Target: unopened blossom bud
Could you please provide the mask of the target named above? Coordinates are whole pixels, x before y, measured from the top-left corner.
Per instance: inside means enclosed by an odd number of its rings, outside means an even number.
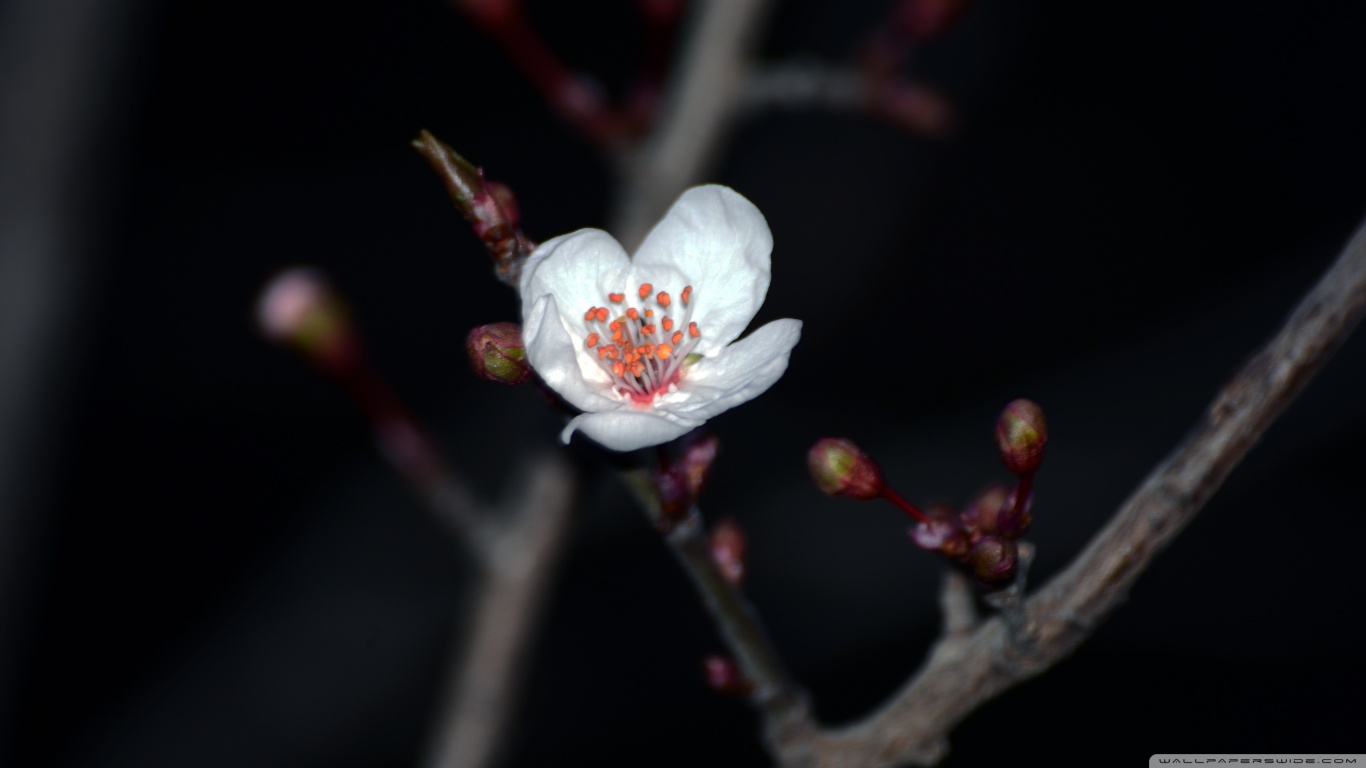
[[[967,0],[902,0],[896,12],[896,23],[903,33],[914,40],[924,40],[941,33],[953,23],[961,15],[968,5]]]
[[[345,304],[321,271],[302,266],[283,272],[270,281],[263,290],[257,303],[257,320],[263,334],[273,341],[290,346],[305,357],[323,367],[334,370],[347,367],[355,362],[358,354],[358,343]]]
[[[522,0],[457,0],[456,6],[467,14],[473,20],[483,26],[495,28],[507,25],[518,19],[522,13]]]
[[[654,484],[663,516],[660,525],[666,529],[686,517],[693,501],[684,475],[676,468],[668,468],[657,473],[654,477]]]
[[[944,507],[932,506],[925,511],[926,520],[916,525],[910,530],[909,535],[915,544],[925,550],[937,552],[954,559],[960,558],[967,554],[970,546],[968,537],[952,510]]]
[[[989,589],[1004,587],[1014,580],[1017,571],[1018,551],[1014,541],[995,536],[986,536],[977,542],[968,554],[967,563],[979,585]]]
[[[703,671],[707,684],[716,691],[730,696],[743,696],[748,694],[753,688],[752,684],[744,678],[737,664],[729,657],[714,655],[703,659]]]
[[[681,471],[687,484],[689,493],[694,499],[699,497],[710,476],[711,469],[719,452],[720,440],[715,434],[704,432],[695,432],[694,437],[688,440],[681,450],[681,454],[675,465]]]
[[[995,438],[1003,462],[1009,471],[1017,475],[1028,475],[1036,471],[1042,460],[1047,440],[1047,428],[1042,408],[1031,400],[1017,399],[1006,406],[999,417],[996,425]]]
[[[960,519],[969,533],[979,535],[996,533],[999,512],[1007,497],[1007,490],[997,483],[982,491],[960,514]]]
[[[524,383],[531,378],[532,371],[527,361],[520,326],[509,322],[501,322],[477,327],[471,331],[467,338],[467,351],[472,366],[477,376],[486,380],[512,385]]]
[[[1032,522],[1033,492],[1027,488],[1029,484],[1022,481],[1015,486],[1005,498],[999,509],[996,528],[1000,535],[1013,540],[1023,536],[1028,530]]]
[[[741,586],[745,575],[746,536],[738,523],[730,519],[726,519],[719,522],[712,530],[709,541],[712,556],[723,576],[733,586]]]
[[[882,497],[886,488],[882,473],[878,465],[851,441],[843,438],[823,438],[815,443],[808,453],[808,467],[814,482],[820,490],[830,496],[860,499],[870,499]]]

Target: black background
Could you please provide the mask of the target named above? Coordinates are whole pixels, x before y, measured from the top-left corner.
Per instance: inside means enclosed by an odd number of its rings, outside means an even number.
[[[143,7],[87,193],[104,202],[89,258],[97,280],[82,307],[51,484],[35,510],[16,623],[23,628],[16,766],[401,766],[417,761],[470,574],[453,543],[388,470],[343,395],[253,333],[253,294],[279,266],[318,264],[349,296],[377,362],[486,493],[496,491],[524,445],[550,445],[560,424],[534,391],[479,383],[467,370],[462,339],[474,324],[518,318],[514,295],[491,279],[486,256],[408,141],[426,127],[517,191],[533,239],[604,223],[612,177],[600,152],[558,121],[497,49],[440,1],[245,2],[224,4],[154,2]],[[995,412],[1014,396],[1034,397],[1047,409],[1053,440],[1036,492],[1037,580],[1058,571],[1195,420],[1226,376],[1274,330],[1362,217],[1366,174],[1366,4],[1243,2],[1113,4],[982,0],[952,32],[923,50],[913,69],[960,107],[961,129],[946,141],[920,139],[872,117],[816,110],[768,112],[743,121],[710,180],[733,186],[763,210],[775,236],[773,287],[757,321],[796,316],[806,325],[786,376],[768,394],[714,421],[724,450],[702,508],[741,520],[752,537],[750,594],[825,720],[848,721],[875,705],[918,665],[935,633],[939,563],[905,540],[906,522],[890,507],[824,498],[809,485],[803,453],[821,435],[857,438],[911,499],[961,501],[987,481],[1004,479],[990,439]],[[1363,752],[1362,574],[1366,339],[1352,341],[1087,645],[1055,670],[983,707],[953,734],[950,766],[1104,753],[1127,765],[1158,752]],[[513,765],[765,765],[748,709],[705,688],[699,659],[722,649],[687,584],[590,443],[569,447],[582,474],[581,524],[557,585],[508,754]],[[530,3],[531,17],[560,55],[620,95],[639,60],[639,25],[629,3]],[[792,0],[778,7],[761,49],[765,60],[848,60],[890,3]]]

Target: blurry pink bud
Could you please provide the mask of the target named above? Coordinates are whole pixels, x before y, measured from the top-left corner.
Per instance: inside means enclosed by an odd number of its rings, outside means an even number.
[[[345,305],[321,271],[301,266],[279,274],[263,288],[256,307],[257,322],[263,334],[272,341],[290,346],[305,357],[322,366],[333,369],[348,366],[356,361],[357,343]]]
[[[1002,506],[1006,502],[1007,493],[1005,488],[998,484],[993,484],[979,494],[960,514],[960,518],[964,526],[970,533],[983,534],[997,533],[997,518]]]
[[[1016,575],[1018,555],[1017,547],[1013,541],[994,536],[986,536],[976,543],[968,554],[967,561],[977,582],[986,589],[995,589],[1006,586],[1013,581]]]
[[[940,507],[931,507],[926,512],[926,520],[910,529],[910,537],[916,545],[928,551],[938,552],[950,558],[959,559],[969,552],[969,540],[951,510]]]
[[[813,445],[808,454],[808,467],[814,482],[820,490],[830,496],[860,499],[870,499],[883,497],[886,487],[880,467],[850,440],[839,438],[822,438]]]
[[[694,433],[695,437],[687,440],[676,463],[676,467],[681,471],[692,499],[698,498],[710,476],[711,469],[719,452],[719,438],[712,433]]]
[[[456,0],[455,5],[477,23],[486,27],[503,27],[519,19],[522,13],[522,0]]]
[[[1017,475],[1029,475],[1036,471],[1041,463],[1048,436],[1043,410],[1038,404],[1026,399],[1018,399],[1008,404],[999,416],[995,430],[995,439],[1003,462],[1009,471]]]
[[[693,498],[689,492],[685,476],[676,468],[670,468],[658,472],[653,479],[663,515],[662,524],[666,529],[686,517],[691,507]]]
[[[467,338],[467,351],[472,366],[477,376],[486,380],[512,385],[524,383],[531,378],[532,372],[528,363],[519,325],[507,321],[477,327],[471,331]]]
[[[896,24],[909,37],[915,40],[923,40],[934,36],[944,31],[961,15],[968,5],[967,0],[902,0],[896,14]]]
[[[931,87],[895,78],[889,81],[874,94],[874,108],[888,120],[911,132],[928,137],[943,137],[953,129],[956,119],[954,109],[947,100]]]
[[[714,655],[705,658],[703,662],[703,670],[706,681],[709,686],[720,693],[733,696],[745,696],[752,690],[752,684],[744,678],[735,662],[729,657]]]
[[[1000,535],[1010,539],[1018,539],[1027,532],[1032,522],[1032,515],[1033,493],[1022,483],[1015,486],[1005,498],[999,509],[996,528]]]
[[[664,25],[676,22],[686,8],[688,0],[637,0],[636,4],[640,12],[650,23]]]
[[[731,585],[737,587],[741,585],[745,576],[746,537],[740,525],[732,519],[724,519],[716,524],[711,533],[709,544],[713,558],[722,574]]]

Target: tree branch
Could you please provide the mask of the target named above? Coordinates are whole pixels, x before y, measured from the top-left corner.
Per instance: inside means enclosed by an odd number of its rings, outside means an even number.
[[[1197,427],[1147,478],[1076,560],[1025,603],[1023,628],[1013,640],[999,615],[965,635],[947,634],[935,645],[926,664],[881,708],[860,723],[826,730],[809,721],[801,725],[769,723],[770,737],[781,764],[806,768],[881,767],[936,764],[948,752],[947,733],[974,709],[1017,684],[1043,672],[1073,652],[1127,595],[1128,590],[1157,554],[1179,534],[1285,408],[1359,322],[1366,311],[1366,227],[1359,228],[1336,261],[1300,303],[1279,333],[1224,386]]]
[[[659,122],[643,146],[624,156],[609,229],[630,253],[678,195],[701,178],[716,155],[722,138],[731,125],[750,70],[750,54],[773,0],[699,0],[674,76],[666,91]]]
[[[471,768],[493,764],[509,719],[515,709],[535,626],[550,590],[551,580],[568,537],[574,482],[569,468],[558,454],[548,454],[535,461],[513,483],[524,490],[505,503],[484,535],[470,540],[482,570],[469,632],[460,634],[458,662],[452,668],[440,716],[426,764],[435,768]]]

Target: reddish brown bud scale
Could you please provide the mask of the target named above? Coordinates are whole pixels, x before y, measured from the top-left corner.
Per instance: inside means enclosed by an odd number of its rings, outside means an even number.
[[[967,563],[979,585],[987,589],[997,589],[1008,585],[1015,579],[1018,561],[1018,551],[1014,541],[994,536],[985,536],[977,543],[967,555]]]
[[[1019,399],[1008,404],[1002,412],[996,424],[995,439],[1003,462],[1009,471],[1017,475],[1028,475],[1036,471],[1041,463],[1047,441],[1047,427],[1042,408],[1031,400]]]
[[[682,473],[687,483],[690,495],[694,498],[699,497],[709,478],[720,447],[720,440],[716,435],[704,432],[694,432],[692,437],[687,439],[676,465]]]
[[[743,530],[735,520],[725,519],[716,524],[711,533],[709,543],[713,559],[727,582],[736,587],[742,585],[745,575],[745,559],[747,544]]]
[[[830,496],[860,499],[872,499],[884,496],[886,487],[882,473],[878,465],[851,441],[843,438],[823,438],[814,444],[808,454],[808,467],[813,480],[820,490]]]
[[[693,498],[689,492],[685,476],[674,466],[659,472],[654,476],[654,483],[661,507],[662,515],[660,526],[665,530],[670,529],[673,525],[686,517],[692,504]]]
[[[477,327],[471,331],[467,338],[467,353],[475,374],[483,379],[510,385],[522,384],[531,378],[532,371],[528,363],[519,325],[507,321]]]

